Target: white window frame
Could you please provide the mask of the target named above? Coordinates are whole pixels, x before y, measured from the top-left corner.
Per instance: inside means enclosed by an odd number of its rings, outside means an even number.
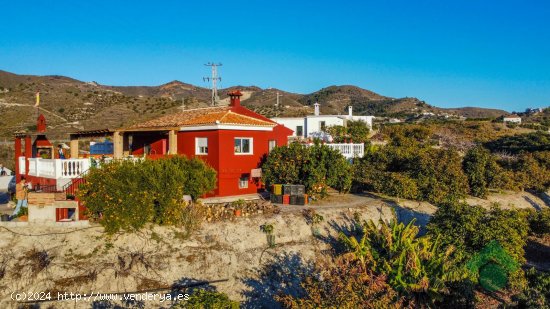
[[[249,187],[250,177],[248,176],[242,177],[242,176],[238,178],[239,184],[239,189],[247,189]],[[246,181],[244,180],[245,178],[246,180]]]
[[[195,140],[195,154],[198,155],[208,155],[208,138],[206,137],[196,137]],[[206,152],[202,152],[200,148],[205,147],[203,146],[199,146],[199,140],[206,140]]]
[[[234,149],[234,154],[237,155],[253,155],[253,138],[251,137],[236,137],[235,136],[233,145]],[[241,140],[241,142],[240,147],[242,151],[242,140],[249,140],[250,147],[249,152],[245,153],[241,152],[237,152],[235,148],[235,141],[237,140]]]
[[[268,140],[268,153],[270,152],[277,147],[277,141],[275,140]],[[272,146],[271,144],[273,143],[273,147],[270,146]]]

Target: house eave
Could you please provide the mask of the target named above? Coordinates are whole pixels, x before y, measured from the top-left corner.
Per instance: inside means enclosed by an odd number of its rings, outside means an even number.
[[[213,124],[215,125],[192,126],[183,126],[179,128],[179,131],[191,131],[212,130],[233,130],[256,131],[273,131],[273,126],[259,126],[243,125],[221,124]]]

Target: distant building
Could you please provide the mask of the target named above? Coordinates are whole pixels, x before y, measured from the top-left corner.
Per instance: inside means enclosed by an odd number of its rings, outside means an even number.
[[[330,126],[346,126],[347,121],[364,121],[371,130],[374,116],[354,116],[352,110],[352,106],[348,106],[348,115],[320,115],[320,104],[315,102],[314,106],[315,110],[314,115],[310,115],[303,117],[277,117],[270,119],[294,131],[291,136],[308,138],[311,137],[319,137],[325,135],[324,130]]]
[[[520,117],[516,115],[512,115],[510,116],[504,117],[503,120],[504,123],[521,123],[522,120],[521,117]]]
[[[544,110],[541,108],[527,108],[525,111],[525,113],[530,114],[536,114],[541,112]]]

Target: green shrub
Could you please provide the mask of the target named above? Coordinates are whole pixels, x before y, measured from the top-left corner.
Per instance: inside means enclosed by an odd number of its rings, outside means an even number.
[[[191,206],[183,200],[183,195],[190,195],[194,199],[214,189],[216,180],[216,174],[214,170],[198,159],[188,159],[184,157],[176,156],[157,160],[146,160],[140,163],[136,163],[129,161],[120,161],[104,165],[99,169],[92,169],[86,177],[86,181],[79,189],[78,196],[87,208],[88,217],[97,220],[105,227],[106,232],[113,233],[120,230],[131,231],[139,230],[147,223],[181,226],[191,230],[200,222],[201,208],[198,204]]]
[[[505,152],[514,154],[518,154],[522,152],[550,151],[550,134],[543,132],[533,132],[533,133],[513,135],[511,136],[506,136],[487,142],[483,145],[493,152]]]
[[[527,280],[527,287],[520,293],[511,297],[516,303],[517,308],[535,309],[542,308],[550,308],[550,274],[531,268],[525,272]]]
[[[530,229],[530,233],[540,237],[550,234],[550,208],[545,208],[539,211],[530,210],[527,217],[529,224]]]
[[[351,185],[351,166],[339,152],[325,145],[317,144],[307,147],[298,143],[293,143],[287,146],[278,147],[272,150],[266,159],[262,166],[262,177],[265,184],[269,186],[273,184],[303,184],[307,192],[312,195],[319,194],[322,196],[326,193],[324,189],[327,185],[341,192],[348,191]]]
[[[492,241],[497,241],[517,262],[522,263],[525,261],[524,256],[524,249],[529,229],[525,212],[513,210],[503,210],[496,206],[487,211],[480,206],[471,206],[465,203],[449,203],[440,206],[432,218],[427,226],[428,234],[434,237],[439,237],[443,245],[456,247],[455,258],[459,263],[464,262],[470,257],[480,251]]]
[[[463,160],[463,169],[468,178],[470,193],[474,196],[482,198],[486,198],[488,192],[488,188],[494,188],[496,183],[495,179],[500,170],[495,158],[491,155],[489,151],[479,145],[478,147],[471,148],[466,154]]]
[[[346,141],[352,141],[355,143],[364,143],[368,142],[368,136],[370,129],[364,121],[348,121],[345,127],[343,126],[331,126],[327,127],[325,131],[331,135],[335,143],[342,143]]]
[[[404,174],[390,172],[383,177],[379,181],[375,183],[375,190],[398,198],[413,199],[417,199],[419,192],[416,181]]]
[[[468,191],[468,181],[462,169],[462,162],[458,152],[452,149],[434,149],[422,146],[414,141],[410,141],[411,145],[399,146],[386,146],[374,151],[366,153],[364,157],[354,164],[354,179],[356,183],[362,184],[364,188],[399,197],[428,201],[432,203],[453,202],[465,197]],[[404,139],[399,143],[407,144]]]

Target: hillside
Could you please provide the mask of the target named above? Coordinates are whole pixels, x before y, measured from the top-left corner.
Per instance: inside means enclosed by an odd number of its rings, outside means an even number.
[[[502,110],[497,109],[493,109],[473,107],[462,107],[460,108],[452,108],[440,109],[442,110],[469,118],[497,118],[508,113]]]
[[[14,131],[32,129],[35,122],[36,114],[34,94],[39,90],[41,95],[40,111],[46,115],[51,133],[58,138],[63,138],[65,133],[76,129],[113,128],[129,125],[139,121],[172,112],[182,107],[193,108],[210,106],[210,90],[175,80],[159,86],[114,86],[102,85],[95,82],[85,82],[62,76],[44,76],[20,75],[0,70],[0,137],[11,136]],[[424,113],[447,114],[470,117],[497,117],[507,113],[501,110],[494,110],[479,108],[466,108],[444,109],[434,107],[416,98],[391,98],[351,85],[327,87],[309,94],[299,94],[272,88],[264,89],[253,86],[235,86],[220,90],[221,104],[228,104],[227,92],[239,88],[243,93],[242,104],[266,116],[301,116],[313,113],[312,104],[318,101],[321,105],[321,112],[325,114],[345,114],[349,105],[354,106],[354,113],[360,115],[391,116],[401,116],[418,115]],[[276,109],[277,92],[280,96],[280,105]]]

